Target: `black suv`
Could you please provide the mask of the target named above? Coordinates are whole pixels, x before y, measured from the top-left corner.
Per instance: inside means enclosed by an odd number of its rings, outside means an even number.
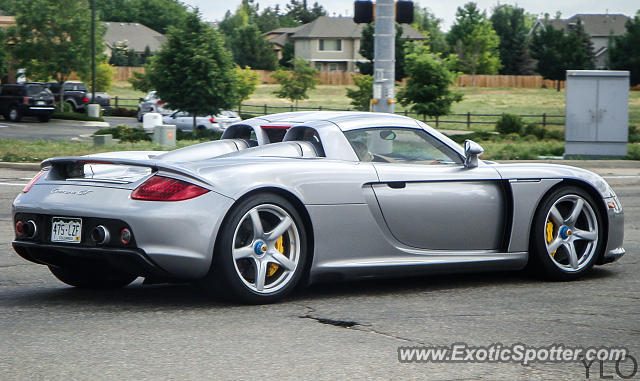
[[[42,122],[48,122],[55,109],[54,104],[54,96],[46,87],[44,83],[33,83],[11,84],[5,84],[0,86],[0,113],[7,119],[14,122],[18,122],[24,116],[35,116]]]

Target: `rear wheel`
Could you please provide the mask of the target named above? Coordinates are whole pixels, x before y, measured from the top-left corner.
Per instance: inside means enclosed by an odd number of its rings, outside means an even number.
[[[571,280],[579,277],[590,269],[595,263],[603,245],[604,238],[602,234],[603,225],[602,218],[596,204],[591,196],[582,189],[571,186],[566,186],[558,189],[545,198],[534,217],[530,249],[531,262],[533,266],[550,278],[557,280]]]
[[[215,249],[211,273],[199,283],[207,290],[247,303],[271,303],[283,298],[295,288],[305,270],[307,259],[306,234],[301,217],[291,203],[279,196],[265,193],[251,196],[235,207],[223,227]]]
[[[18,122],[21,120],[22,116],[22,115],[18,107],[14,106],[12,106],[9,108],[8,115],[8,119],[13,122]]]
[[[82,267],[72,268],[49,266],[49,269],[56,278],[65,283],[74,287],[89,289],[114,289],[121,288],[129,284],[135,280],[137,276],[122,272],[109,268],[100,267],[100,269],[95,268],[86,268]]]

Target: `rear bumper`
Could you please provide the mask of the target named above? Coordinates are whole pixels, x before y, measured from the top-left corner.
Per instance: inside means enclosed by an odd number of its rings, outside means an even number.
[[[12,245],[15,251],[23,258],[34,263],[62,267],[72,267],[80,264],[93,267],[98,267],[105,264],[123,271],[145,277],[168,279],[175,278],[151,260],[143,250],[139,249],[72,247],[68,246],[21,241],[13,241]]]
[[[154,265],[163,270],[172,278],[183,279],[197,279],[207,274],[211,265],[214,245],[218,230],[233,200],[212,191],[196,198],[177,202],[155,202],[130,199],[131,189],[127,189],[74,185],[37,184],[27,193],[19,194],[13,205],[13,217],[31,214],[43,216],[36,220],[41,236],[34,240],[35,246],[21,245],[30,248],[27,254],[39,253],[49,250],[58,255],[65,255],[95,253],[106,256],[112,255],[117,257],[123,255],[122,248],[127,254],[131,250],[149,259]],[[135,247],[89,247],[94,245],[84,240],[89,238],[89,230],[100,221],[105,221],[110,219],[120,221],[132,231],[135,242]],[[72,246],[50,242],[50,221],[51,216],[83,218],[82,246]],[[100,222],[109,228],[112,237],[119,235],[119,224],[113,226]]]
[[[27,116],[42,116],[51,115],[55,110],[55,106],[37,106],[23,105],[20,109],[21,114]]]

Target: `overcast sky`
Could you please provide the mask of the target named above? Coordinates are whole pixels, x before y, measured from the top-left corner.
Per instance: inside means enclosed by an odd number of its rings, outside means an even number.
[[[640,7],[640,1],[636,0],[549,0],[528,0],[512,1],[476,0],[480,7],[489,11],[499,3],[517,4],[528,12],[535,14],[542,14],[546,12],[554,16],[556,11],[560,11],[563,17],[569,17],[577,13],[622,13],[630,16],[635,14]],[[199,7],[205,19],[209,21],[221,20],[227,10],[235,10],[242,0],[181,0],[186,4]],[[431,9],[437,17],[444,20],[444,29],[447,30],[454,21],[457,7],[462,6],[466,1],[461,0],[453,1],[422,1],[413,1]],[[330,15],[353,16],[353,1],[347,0],[320,0],[319,3],[325,7]],[[288,0],[256,0],[262,8],[279,4],[283,9]],[[307,0],[311,4],[315,0]]]

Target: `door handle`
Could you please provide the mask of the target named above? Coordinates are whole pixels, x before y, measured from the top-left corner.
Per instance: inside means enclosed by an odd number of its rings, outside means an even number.
[[[393,189],[401,189],[406,187],[406,182],[400,181],[395,181],[391,182],[386,182],[387,186]]]

